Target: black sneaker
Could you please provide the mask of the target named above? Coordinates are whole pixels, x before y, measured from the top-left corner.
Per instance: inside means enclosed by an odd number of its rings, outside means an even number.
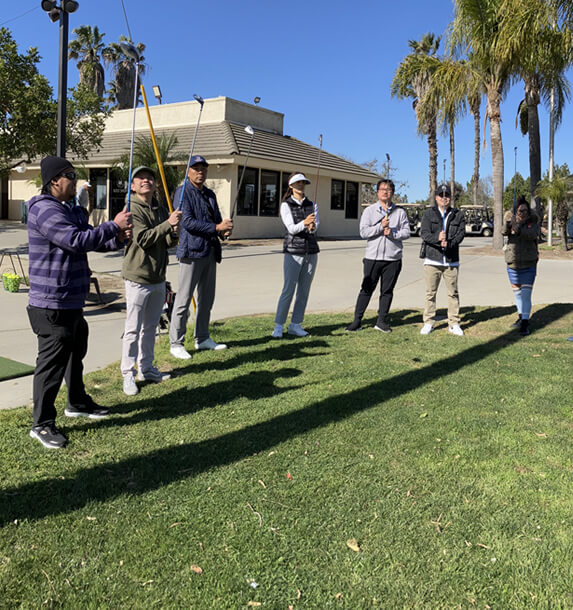
[[[92,419],[99,419],[107,417],[110,412],[108,408],[98,405],[89,397],[85,404],[73,406],[69,404],[66,407],[64,412],[67,417],[88,417]]]
[[[384,333],[391,333],[392,331],[391,327],[386,323],[384,322],[378,322],[374,327],[374,329]]]
[[[351,324],[347,326],[345,330],[349,332],[352,332],[362,330],[361,324],[361,320],[354,320]]]
[[[529,325],[529,320],[527,319],[522,319],[520,325],[520,329],[519,331],[521,336],[526,336],[530,334]]]
[[[64,448],[68,442],[68,438],[56,428],[54,423],[32,427],[29,433],[30,437],[35,438],[41,442],[46,448],[55,449]]]
[[[517,328],[521,326],[522,318],[520,314],[517,319],[512,323],[511,327],[513,328]]]

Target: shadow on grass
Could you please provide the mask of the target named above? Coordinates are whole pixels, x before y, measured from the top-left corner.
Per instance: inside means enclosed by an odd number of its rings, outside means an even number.
[[[483,344],[475,345],[423,368],[412,370],[350,392],[320,400],[306,407],[208,440],[169,447],[117,462],[110,462],[82,470],[72,479],[55,478],[4,490],[1,495],[0,512],[0,524],[4,525],[16,519],[38,519],[51,515],[71,512],[95,501],[102,502],[125,494],[129,482],[128,493],[135,495],[144,493],[215,468],[236,462],[255,453],[268,450],[280,443],[326,425],[340,421],[373,407],[377,407],[386,401],[437,379],[449,376],[490,356],[521,339],[515,332],[510,331]],[[554,304],[543,308],[536,313],[538,329],[572,312],[573,304]]]
[[[96,428],[115,428],[134,425],[138,423],[173,418],[212,408],[239,398],[254,400],[276,396],[305,387],[301,385],[288,386],[283,388],[276,386],[276,380],[283,378],[292,378],[301,374],[301,370],[294,368],[282,368],[275,371],[254,371],[235,378],[231,382],[225,381],[195,388],[182,388],[168,393],[160,397],[132,402],[113,409],[113,414],[127,414],[134,412],[131,416],[120,418],[109,418],[96,423],[86,420],[73,428],[77,430]]]
[[[189,374],[207,373],[216,369],[228,369],[243,365],[247,363],[268,362],[275,360],[282,362],[320,355],[324,353],[309,350],[317,348],[330,348],[329,344],[324,341],[313,340],[306,338],[286,342],[273,339],[265,339],[240,342],[233,342],[232,347],[247,347],[273,342],[267,349],[259,352],[236,353],[232,350],[226,353],[234,354],[219,361],[209,360],[198,361],[201,356],[197,356],[188,364],[173,368],[177,376]]]

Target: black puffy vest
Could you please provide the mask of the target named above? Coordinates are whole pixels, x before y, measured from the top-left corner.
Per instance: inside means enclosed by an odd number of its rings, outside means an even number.
[[[314,254],[320,252],[316,238],[316,234],[304,230],[298,234],[292,235],[287,232],[284,239],[283,252],[297,255]],[[313,203],[309,199],[305,198],[302,205],[300,205],[290,197],[286,201],[291,211],[294,223],[297,224],[302,221],[310,214],[314,211]]]

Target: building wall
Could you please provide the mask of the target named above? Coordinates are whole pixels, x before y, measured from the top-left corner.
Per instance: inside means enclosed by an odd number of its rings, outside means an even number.
[[[212,123],[219,123],[225,120],[245,125],[250,124],[254,127],[274,133],[282,134],[284,114],[221,96],[216,98],[205,100],[201,117],[201,124]],[[176,129],[182,125],[195,125],[199,116],[200,106],[195,100],[177,103],[149,106],[150,113],[155,130],[170,128]],[[106,132],[110,133],[121,132],[131,132],[133,121],[133,109],[115,111],[106,121]],[[135,129],[147,131],[148,127],[147,115],[144,106],[136,109]]]
[[[27,201],[33,196],[39,194],[40,190],[35,183],[36,178],[39,174],[39,171],[27,170],[23,174],[13,171],[10,176],[9,185],[8,219],[13,220],[20,220],[22,216],[22,203]]]

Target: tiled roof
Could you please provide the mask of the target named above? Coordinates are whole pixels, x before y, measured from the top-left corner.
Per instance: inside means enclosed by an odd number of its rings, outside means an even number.
[[[251,152],[251,158],[275,161],[282,161],[306,167],[316,168],[318,160],[319,148],[292,137],[254,129],[255,133]],[[236,155],[246,156],[251,138],[244,130],[244,126],[224,121],[223,122],[200,125],[198,130],[194,153],[210,158],[222,159]],[[131,132],[117,132],[105,134],[99,151],[93,151],[87,163],[90,167],[98,163],[107,165],[129,152]],[[364,182],[375,182],[378,178],[377,174],[369,171],[363,167],[322,150],[320,154],[320,164],[322,169],[327,169],[333,172],[345,172],[361,176]],[[192,144],[195,126],[183,126],[176,131],[178,141],[173,151],[187,158]],[[159,129],[155,131],[157,139],[164,133],[169,134],[173,131],[169,129]],[[150,135],[147,130],[136,131],[136,137]]]

